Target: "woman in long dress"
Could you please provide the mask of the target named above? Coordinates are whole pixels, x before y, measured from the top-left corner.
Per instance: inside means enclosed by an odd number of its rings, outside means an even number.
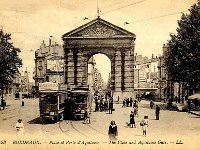
[[[117,128],[117,124],[116,126],[115,121],[111,121],[111,124],[110,124],[108,132],[109,138],[111,141],[116,141],[117,139],[118,133]]]
[[[134,114],[133,111],[131,111],[130,118],[130,127],[133,128],[133,124],[136,129]]]

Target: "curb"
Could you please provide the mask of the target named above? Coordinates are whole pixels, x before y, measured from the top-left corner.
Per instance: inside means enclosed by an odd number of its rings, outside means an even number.
[[[194,115],[200,116],[200,113],[192,112],[188,112]]]

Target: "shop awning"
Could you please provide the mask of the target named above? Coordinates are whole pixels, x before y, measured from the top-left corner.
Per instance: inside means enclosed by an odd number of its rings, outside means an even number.
[[[200,91],[188,97],[188,99],[200,99]]]

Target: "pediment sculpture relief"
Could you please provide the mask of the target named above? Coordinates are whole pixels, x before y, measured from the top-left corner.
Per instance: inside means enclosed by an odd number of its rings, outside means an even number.
[[[109,27],[102,24],[95,24],[87,28],[80,32],[76,35],[75,36],[95,37],[111,37],[117,35],[122,35],[124,34],[119,32],[119,31],[112,29]]]

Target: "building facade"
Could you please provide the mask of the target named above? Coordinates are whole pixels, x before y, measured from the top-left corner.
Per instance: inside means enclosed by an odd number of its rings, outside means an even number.
[[[45,45],[44,40],[42,43],[40,47],[40,48],[35,51],[35,66],[34,75],[33,79],[35,80],[35,87],[37,88],[39,85],[39,83],[48,82],[60,83],[64,83],[65,81],[65,77],[64,79],[65,73],[65,72],[64,52],[62,47],[63,46],[56,43],[52,44],[50,39],[49,44],[50,45]]]
[[[23,94],[27,95],[31,94],[32,89],[32,85],[33,86],[31,82],[29,82],[29,75],[27,70],[23,72],[23,75],[19,72],[15,74],[13,81],[11,85],[5,89],[4,93],[7,99],[21,99]]]
[[[153,56],[149,59],[148,57],[140,55],[135,54],[134,63],[134,87],[137,94],[136,97],[140,96],[146,91],[157,91],[158,87],[158,68],[159,58],[152,55]]]

